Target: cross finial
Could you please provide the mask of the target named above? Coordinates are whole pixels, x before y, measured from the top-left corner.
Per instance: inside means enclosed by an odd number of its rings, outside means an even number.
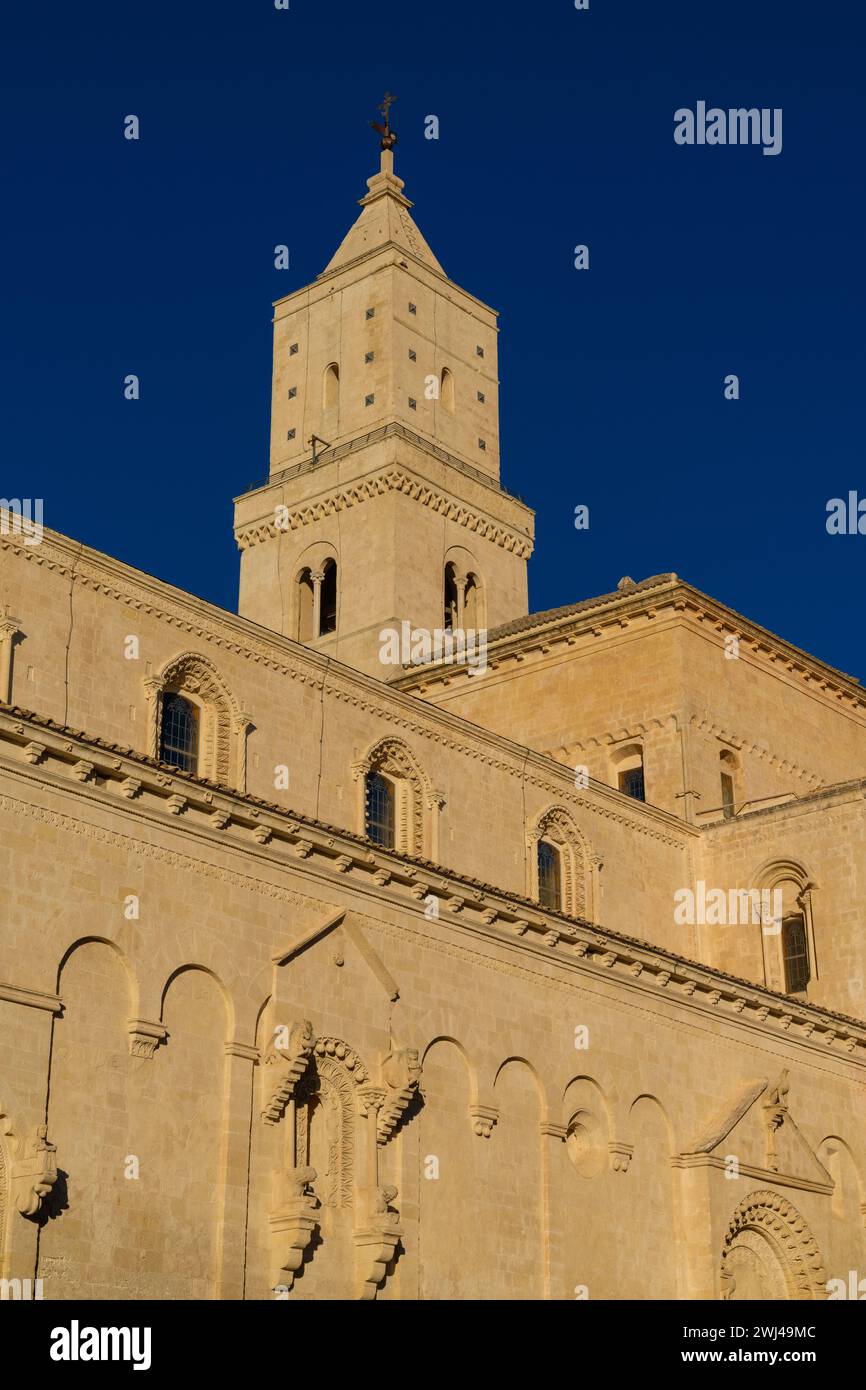
[[[380,134],[380,148],[383,152],[392,150],[397,141],[397,137],[390,127],[390,109],[397,98],[391,93],[386,91],[384,98],[378,109],[382,117],[382,123],[376,122],[370,122],[372,128]]]

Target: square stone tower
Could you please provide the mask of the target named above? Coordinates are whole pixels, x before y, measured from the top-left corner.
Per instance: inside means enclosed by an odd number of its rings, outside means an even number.
[[[275,303],[270,474],[268,483],[235,499],[235,536],[241,552],[240,614],[386,679],[395,672],[380,661],[381,631],[405,623],[432,632],[448,620],[462,627],[491,628],[527,613],[526,563],[533,547],[533,512],[500,488],[496,312],[449,280],[411,216],[401,181],[394,173],[390,132],[356,222],[317,281]]]

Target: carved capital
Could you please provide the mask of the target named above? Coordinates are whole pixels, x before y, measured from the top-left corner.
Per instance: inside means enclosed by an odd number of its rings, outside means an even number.
[[[139,1019],[130,1019],[128,1023],[129,1041],[129,1051],[132,1056],[152,1059],[158,1046],[168,1040],[168,1029],[160,1023]]]
[[[491,1136],[493,1128],[498,1121],[499,1113],[499,1108],[491,1105],[474,1104],[469,1106],[469,1113],[473,1131],[478,1137],[487,1138]]]
[[[358,1112],[362,1117],[378,1113],[384,1104],[386,1096],[385,1088],[367,1084],[360,1088],[356,1094]]]
[[[635,1146],[615,1141],[611,1141],[608,1146],[610,1158],[611,1171],[625,1173],[628,1171]]]

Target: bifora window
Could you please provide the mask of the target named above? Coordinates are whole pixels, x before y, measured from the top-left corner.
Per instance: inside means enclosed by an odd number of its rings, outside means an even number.
[[[377,772],[367,773],[365,788],[365,832],[368,838],[387,848],[393,848],[395,840],[395,811],[393,786],[387,779]]]
[[[537,849],[538,859],[538,873],[539,901],[545,907],[559,911],[561,907],[561,873],[559,852],[555,846],[542,839],[538,843]]]
[[[801,993],[806,990],[810,977],[810,968],[806,926],[804,917],[800,914],[784,919],[782,927],[782,949],[786,992],[790,994]]]
[[[198,762],[198,710],[178,693],[168,693],[163,696],[159,756],[162,761],[187,772],[196,773]]]
[[[320,592],[320,616],[319,635],[326,635],[335,631],[337,624],[337,564],[330,559],[325,561]]]

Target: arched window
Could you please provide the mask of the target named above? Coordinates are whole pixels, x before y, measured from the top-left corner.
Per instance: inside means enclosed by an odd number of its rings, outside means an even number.
[[[560,912],[562,906],[561,885],[562,880],[559,849],[542,838],[537,845],[539,900],[543,906]]]
[[[814,895],[818,887],[803,864],[793,860],[776,860],[767,863],[754,874],[752,881],[760,892],[763,922],[760,931],[765,983],[772,989],[794,995],[803,995],[819,976],[814,917]]]
[[[644,771],[643,750],[639,742],[619,747],[610,755],[618,789],[626,795],[640,801],[646,801]]]
[[[310,569],[304,569],[298,577],[297,586],[297,620],[296,635],[299,642],[310,642],[313,638],[314,590]]]
[[[159,751],[160,760],[182,770],[195,774],[198,768],[199,730],[199,715],[195,706],[179,694],[171,692],[163,695]]]
[[[730,750],[724,749],[720,754],[720,769],[721,803],[723,815],[725,819],[733,818],[736,813],[735,800],[735,780],[737,769],[737,758]]]
[[[479,627],[479,594],[477,578],[474,574],[469,574],[466,583],[464,598],[464,611],[463,626],[468,629],[475,630]]]
[[[387,848],[393,848],[395,843],[395,797],[393,784],[378,772],[369,772],[365,779],[365,832],[368,838]]]
[[[594,909],[594,893],[588,846],[568,810],[563,807],[549,807],[530,828],[527,838],[527,855],[528,895],[545,907],[573,916],[581,917],[591,915]]]
[[[339,366],[335,363],[330,363],[325,370],[323,380],[323,395],[322,400],[323,410],[328,411],[336,408],[339,400]]]
[[[335,631],[337,624],[337,566],[335,560],[329,559],[324,562],[320,590],[319,635],[322,636]]]
[[[781,941],[786,993],[797,994],[805,991],[811,977],[806,920],[804,914],[800,912],[785,918],[782,923]]]
[[[449,413],[453,414],[455,410],[455,397],[454,378],[452,372],[446,367],[441,371],[440,398],[443,406]]]
[[[386,736],[378,741],[362,759],[352,765],[353,778],[358,784],[357,822],[359,830],[379,843],[402,853],[434,860],[438,858],[438,817],[445,799],[434,789],[409,748],[400,740]]]
[[[455,575],[456,573],[454,564],[449,562],[445,567],[444,582],[444,626],[446,630],[456,629],[458,625],[458,595]]]

